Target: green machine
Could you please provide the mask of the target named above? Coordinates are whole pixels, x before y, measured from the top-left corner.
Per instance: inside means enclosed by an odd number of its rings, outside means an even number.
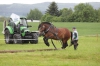
[[[5,28],[4,31],[5,43],[8,44],[21,44],[26,43],[37,44],[38,42],[38,32],[36,31],[31,32],[28,28],[33,26],[29,26],[27,23],[27,19],[24,17],[20,17],[19,20],[15,20],[13,21],[11,17],[9,21],[8,20],[8,24]]]

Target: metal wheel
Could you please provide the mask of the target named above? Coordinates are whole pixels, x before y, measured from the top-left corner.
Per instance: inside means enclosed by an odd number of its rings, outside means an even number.
[[[5,43],[8,44],[12,44],[13,42],[14,41],[10,39],[12,39],[12,35],[10,34],[9,30],[5,30],[5,36],[4,34],[5,38]]]
[[[37,44],[38,42],[38,34],[37,33],[33,33],[32,35],[32,39],[34,40],[30,40],[30,43],[33,44]]]
[[[17,44],[21,44],[22,42],[20,34],[14,34],[13,37],[14,43]]]

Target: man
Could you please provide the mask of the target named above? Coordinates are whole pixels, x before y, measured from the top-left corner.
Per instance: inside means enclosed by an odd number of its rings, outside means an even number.
[[[76,50],[78,45],[78,33],[76,28],[74,27],[71,29],[73,30],[72,34],[72,38],[71,45],[69,46],[74,45],[74,49]]]

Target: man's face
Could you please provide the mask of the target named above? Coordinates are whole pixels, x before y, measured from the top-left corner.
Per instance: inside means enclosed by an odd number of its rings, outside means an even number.
[[[73,31],[75,30],[74,28]]]

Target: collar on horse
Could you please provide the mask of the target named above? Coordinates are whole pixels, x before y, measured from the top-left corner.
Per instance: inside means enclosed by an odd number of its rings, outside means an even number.
[[[44,31],[45,34],[49,32],[53,34],[53,35],[57,37],[58,40],[59,38],[57,36],[58,32],[57,28],[53,25],[51,24],[46,31]],[[52,27],[56,29],[57,30],[51,31],[50,32],[50,27],[51,29]]]
[[[51,24],[48,29],[45,31],[43,32],[46,33],[50,30],[50,29],[52,26]]]

